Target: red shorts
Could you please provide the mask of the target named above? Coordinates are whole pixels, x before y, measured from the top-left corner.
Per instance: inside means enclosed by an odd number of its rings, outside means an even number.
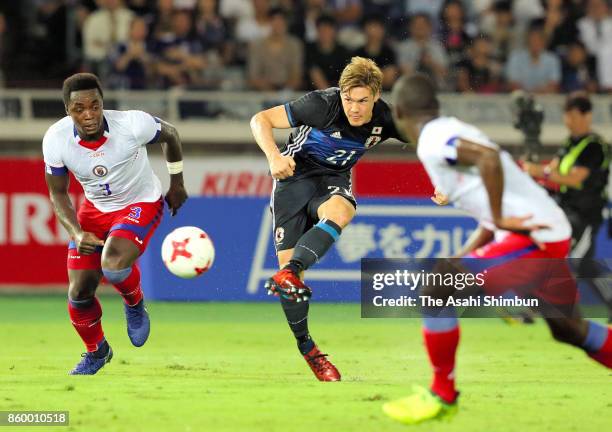
[[[155,202],[149,202],[135,203],[120,210],[105,213],[96,209],[90,201],[85,200],[77,212],[78,221],[84,231],[93,233],[99,238],[104,240],[112,236],[125,238],[133,242],[139,249],[142,255],[150,239],[161,220],[164,206],[162,198]],[[78,255],[74,241],[70,241],[68,248],[67,268],[78,270],[101,269],[101,257],[102,247],[98,247],[95,253],[88,255]]]
[[[571,239],[556,242],[544,243],[545,248],[541,250],[528,236],[512,233],[499,242],[492,242],[474,251],[463,261],[470,270],[483,273],[485,282],[484,286],[485,292],[489,295],[500,295],[508,291],[513,291],[520,296],[534,296],[556,305],[567,305],[576,304],[578,297],[577,287],[566,258],[569,252]]]

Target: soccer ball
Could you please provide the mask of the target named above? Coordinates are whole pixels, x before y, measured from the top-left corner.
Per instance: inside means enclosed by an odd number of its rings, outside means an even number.
[[[197,277],[209,270],[214,261],[215,253],[214,246],[209,236],[204,231],[197,227],[193,226],[185,226],[177,228],[167,235],[162,244],[161,252],[163,261],[170,272],[179,277],[187,279]]]

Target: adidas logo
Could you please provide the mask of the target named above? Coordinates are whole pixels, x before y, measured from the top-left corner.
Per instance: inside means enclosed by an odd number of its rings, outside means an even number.
[[[340,131],[337,131],[333,133],[332,132],[331,137],[339,139],[342,139],[342,135],[341,135]]]

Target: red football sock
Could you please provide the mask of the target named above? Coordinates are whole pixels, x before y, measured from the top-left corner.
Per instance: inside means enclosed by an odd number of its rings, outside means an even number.
[[[442,332],[433,332],[423,328],[423,334],[425,343],[434,374],[431,390],[448,403],[454,402],[458,394],[455,388],[455,379],[454,375],[455,359],[455,355],[459,340],[459,328],[458,326],[453,329]]]
[[[587,354],[593,359],[603,365],[611,369],[612,369],[612,327],[608,327],[608,333],[607,338],[602,347],[596,352]]]
[[[69,316],[74,327],[86,346],[88,352],[92,352],[98,350],[98,344],[103,341],[104,335],[101,323],[102,311],[101,306],[97,298],[94,297],[92,303],[86,307],[76,307],[68,301],[68,306]]]
[[[128,306],[134,306],[140,302],[143,298],[143,294],[140,283],[141,281],[139,267],[135,264],[133,264],[131,274],[122,282],[113,285],[123,298],[125,302]]]

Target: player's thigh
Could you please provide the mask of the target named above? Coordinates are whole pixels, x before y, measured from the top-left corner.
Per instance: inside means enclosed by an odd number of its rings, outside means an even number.
[[[289,181],[275,181],[270,206],[273,218],[273,231],[275,246],[277,253],[294,247],[300,237],[309,229],[312,224],[307,214],[306,209],[316,190],[316,182],[311,178],[305,178]]]
[[[69,298],[73,300],[83,300],[91,298],[95,295],[95,292],[102,276],[101,271],[96,269],[79,270],[75,269],[68,269],[69,283]]]
[[[106,241],[102,253],[102,268],[110,270],[118,270],[130,267],[135,263],[141,252],[140,248],[131,240],[123,237],[113,236],[109,236]]]
[[[327,218],[333,221],[343,228],[349,224],[355,214],[357,204],[352,192],[351,186],[350,173],[341,173],[322,176],[318,186],[316,196],[309,204],[308,212],[309,216],[315,219]]]

